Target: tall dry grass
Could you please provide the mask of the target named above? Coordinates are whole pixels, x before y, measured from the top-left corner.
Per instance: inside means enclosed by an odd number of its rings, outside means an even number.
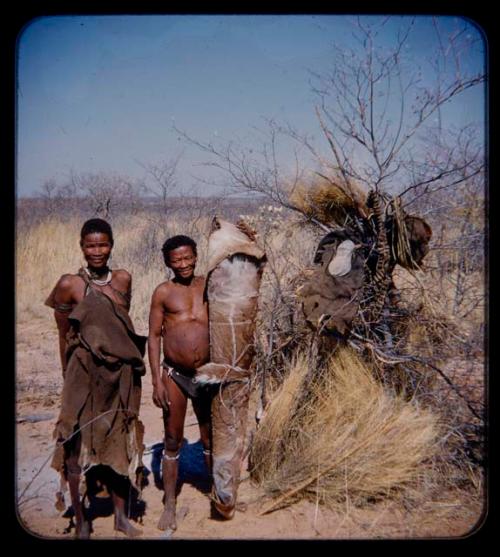
[[[76,272],[82,264],[83,260],[79,246],[79,223],[61,223],[55,218],[49,218],[36,226],[21,230],[17,230],[16,245],[16,312],[18,321],[35,317],[44,317],[49,310],[43,303],[62,274]]]
[[[324,368],[311,378],[307,373],[307,360],[301,355],[294,361],[286,378],[278,392],[274,395],[264,418],[254,435],[251,455],[252,477],[274,500],[264,511],[292,503],[299,498],[306,498],[333,506],[343,504],[347,499],[355,506],[382,496],[388,497],[415,486],[423,470],[422,464],[434,454],[438,447],[439,427],[438,416],[386,391],[352,349],[343,348],[337,351]]]
[[[260,211],[244,217],[257,230],[259,241],[266,251],[268,260],[262,281],[257,329],[257,352],[260,356],[258,366],[282,373],[285,365],[279,346],[298,346],[289,342],[305,333],[301,320],[300,303],[296,294],[296,278],[301,276],[310,265],[322,231],[303,226],[277,207],[262,206]],[[470,357],[481,347],[484,328],[484,287],[480,271],[466,277],[469,282],[460,307],[464,312],[457,311],[457,296],[452,284],[458,269],[443,273],[415,272],[414,276],[399,267],[394,275],[406,308],[420,307],[417,326],[411,328],[411,336],[404,340],[407,350],[433,358],[438,364],[452,356]],[[205,274],[207,269],[206,252],[207,241],[212,215],[195,215],[192,219],[188,211],[161,219],[147,212],[124,216],[119,215],[112,220],[115,238],[111,268],[126,268],[133,276],[133,295],[131,315],[137,329],[144,335],[147,331],[150,299],[155,287],[170,276],[161,257],[161,245],[168,236],[181,233],[191,235],[198,243],[198,274]],[[16,300],[18,320],[52,317],[44,301],[62,273],[74,273],[84,263],[79,244],[79,233],[82,222],[74,220],[60,221],[53,215],[32,226],[21,225],[17,231],[16,252]]]
[[[16,317],[19,322],[35,318],[45,318],[52,313],[43,303],[62,274],[76,273],[85,263],[79,244],[82,222],[72,221],[62,222],[54,217],[49,217],[36,225],[18,230],[16,240]],[[109,266],[113,269],[124,268],[132,274],[132,293],[131,316],[137,330],[142,334],[147,334],[149,306],[152,294],[158,284],[170,277],[170,272],[165,266],[160,249],[167,237],[177,234],[186,233],[187,223],[177,218],[171,219],[163,226],[150,220],[147,215],[137,215],[124,218],[118,218],[111,222],[114,236],[114,246]],[[196,228],[192,227],[189,231],[199,246],[199,259],[197,273],[202,274],[206,269],[206,240],[210,223],[210,217],[197,220]]]

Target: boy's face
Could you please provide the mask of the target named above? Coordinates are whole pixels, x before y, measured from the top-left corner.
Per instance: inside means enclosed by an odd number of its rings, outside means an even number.
[[[191,278],[194,274],[197,258],[191,246],[181,246],[168,252],[168,265],[173,271],[175,276],[184,280]]]

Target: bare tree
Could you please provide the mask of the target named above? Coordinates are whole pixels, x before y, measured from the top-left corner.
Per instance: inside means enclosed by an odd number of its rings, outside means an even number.
[[[481,282],[482,264],[485,160],[480,127],[469,125],[456,129],[450,120],[450,109],[466,91],[481,87],[485,81],[484,67],[474,69],[467,59],[470,53],[481,49],[477,32],[471,33],[469,22],[458,19],[453,29],[443,27],[441,18],[428,19],[437,47],[430,58],[411,59],[409,46],[415,32],[417,18],[402,18],[389,47],[385,32],[396,18],[359,18],[354,20],[354,41],[352,46],[335,46],[330,69],[311,74],[311,86],[317,101],[313,111],[324,141],[321,145],[313,137],[289,124],[268,120],[257,148],[232,141],[216,143],[193,138],[183,130],[174,128],[178,135],[210,156],[206,164],[222,171],[231,186],[236,190],[263,197],[303,217],[326,232],[347,225],[361,229],[368,245],[367,253],[377,253],[378,261],[372,270],[371,280],[380,279],[380,317],[371,322],[383,334],[367,335],[363,328],[355,329],[352,341],[359,349],[368,350],[383,375],[389,368],[393,379],[396,371],[403,373],[410,395],[428,388],[421,366],[438,374],[480,422],[483,409],[474,405],[442,365],[443,358],[481,352],[482,336],[481,317],[470,325],[479,333],[474,336],[461,334],[455,323],[470,316],[484,304],[484,291],[471,289],[474,280]],[[397,208],[425,215],[436,230],[429,263],[430,279],[422,282],[418,271],[409,270],[408,286],[403,293],[413,303],[397,311],[387,306],[387,293],[394,266],[388,265],[387,219],[395,214]],[[324,222],[295,202],[294,193],[306,183],[312,171],[350,191],[354,183],[373,193],[379,207],[375,220],[357,219]],[[267,338],[276,343],[276,310],[268,314]],[[274,295],[268,296],[274,310],[284,288],[281,280],[274,280]],[[285,166],[281,155],[284,141],[289,149],[292,140],[293,164]],[[424,331],[425,345],[416,346],[410,336],[419,326]],[[452,282],[452,323],[443,315],[450,310],[445,281]],[[443,213],[452,232],[440,229]],[[454,267],[455,273],[445,272],[444,259]],[[272,350],[264,342],[263,354],[267,359]],[[406,319],[409,326],[401,332],[401,324]],[[479,272],[473,278],[471,267]],[[428,305],[422,310],[422,298]],[[454,251],[446,250],[451,243]]]
[[[466,32],[467,22],[459,21],[455,30],[445,36],[436,17],[433,21],[438,47],[433,59],[417,63],[408,59],[406,48],[416,21],[404,19],[391,47],[380,45],[380,34],[393,18],[387,18],[368,24],[359,17],[354,24],[354,47],[335,46],[331,69],[320,73],[312,73],[311,87],[317,98],[315,111],[320,128],[330,149],[330,155],[326,156],[308,135],[303,134],[290,125],[268,120],[260,150],[232,142],[219,145],[194,139],[175,127],[175,132],[213,157],[209,164],[225,171],[235,187],[263,194],[286,206],[289,198],[282,193],[285,178],[278,162],[279,136],[287,136],[296,140],[294,173],[285,180],[287,184],[295,184],[303,175],[298,154],[305,149],[310,152],[323,172],[342,176],[346,182],[354,179],[378,191],[389,192],[396,187],[406,193],[420,186],[446,181],[450,185],[462,170],[467,170],[461,181],[478,172],[477,153],[472,153],[458,166],[452,156],[426,164],[426,157],[430,157],[428,134],[444,128],[442,113],[461,93],[485,82],[484,71],[470,72],[462,59],[469,50],[477,47],[477,39]]]
[[[141,183],[135,182],[129,178],[117,175],[110,175],[102,172],[98,173],[79,173],[71,172],[69,183],[70,188],[79,196],[85,198],[88,203],[93,214],[104,218],[108,218],[114,213],[120,210],[133,213],[141,207],[140,193],[143,187]]]
[[[400,27],[392,47],[384,47],[378,44],[378,36],[390,20],[386,19],[379,24],[369,25],[358,17],[354,36],[357,48],[336,48],[331,71],[313,75],[313,89],[319,101],[316,110],[319,123],[330,147],[334,160],[326,165],[339,171],[345,180],[355,179],[378,191],[390,191],[396,189],[408,191],[422,184],[429,185],[435,182],[456,179],[458,173],[477,162],[476,153],[457,166],[452,157],[444,157],[428,167],[421,164],[430,154],[425,147],[426,137],[430,130],[442,130],[443,123],[441,115],[444,108],[464,91],[485,81],[484,72],[469,72],[461,62],[465,52],[473,46],[465,30],[468,24],[463,20],[456,29],[445,37],[439,27],[439,20],[433,19],[437,42],[440,46],[433,59],[412,67],[405,54],[405,48],[410,39],[415,19]],[[475,167],[464,175],[463,179],[477,171]],[[414,177],[415,166],[419,166],[419,171]]]
[[[45,210],[48,214],[52,214],[56,209],[55,202],[55,198],[57,194],[58,185],[56,180],[52,178],[44,181],[41,188],[41,196],[44,201]]]
[[[52,216],[57,215],[59,216],[72,214],[78,203],[77,195],[74,187],[71,183],[59,184],[56,179],[52,178],[45,181],[40,189],[40,196],[43,201],[43,208],[42,206],[43,215],[47,215]]]
[[[167,214],[172,207],[172,196],[179,193],[179,184],[177,176],[178,165],[182,157],[182,153],[170,159],[157,164],[137,162],[146,172],[147,178],[144,183],[144,190],[147,195],[152,195],[160,201],[162,213]]]

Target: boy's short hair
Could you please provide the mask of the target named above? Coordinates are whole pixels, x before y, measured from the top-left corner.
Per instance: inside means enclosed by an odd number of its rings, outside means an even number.
[[[192,248],[194,255],[197,255],[197,245],[195,241],[191,238],[185,235],[176,235],[166,240],[163,245],[162,248],[163,257],[166,265],[170,264],[169,263],[169,252],[182,246],[189,246]]]

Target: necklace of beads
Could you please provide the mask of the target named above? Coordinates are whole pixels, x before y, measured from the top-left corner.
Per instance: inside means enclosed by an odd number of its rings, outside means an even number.
[[[96,278],[96,274],[91,272],[88,268],[84,268],[91,281],[95,284],[99,286],[104,286],[110,283],[112,278],[112,272],[113,271],[109,270],[106,278],[101,280]]]

